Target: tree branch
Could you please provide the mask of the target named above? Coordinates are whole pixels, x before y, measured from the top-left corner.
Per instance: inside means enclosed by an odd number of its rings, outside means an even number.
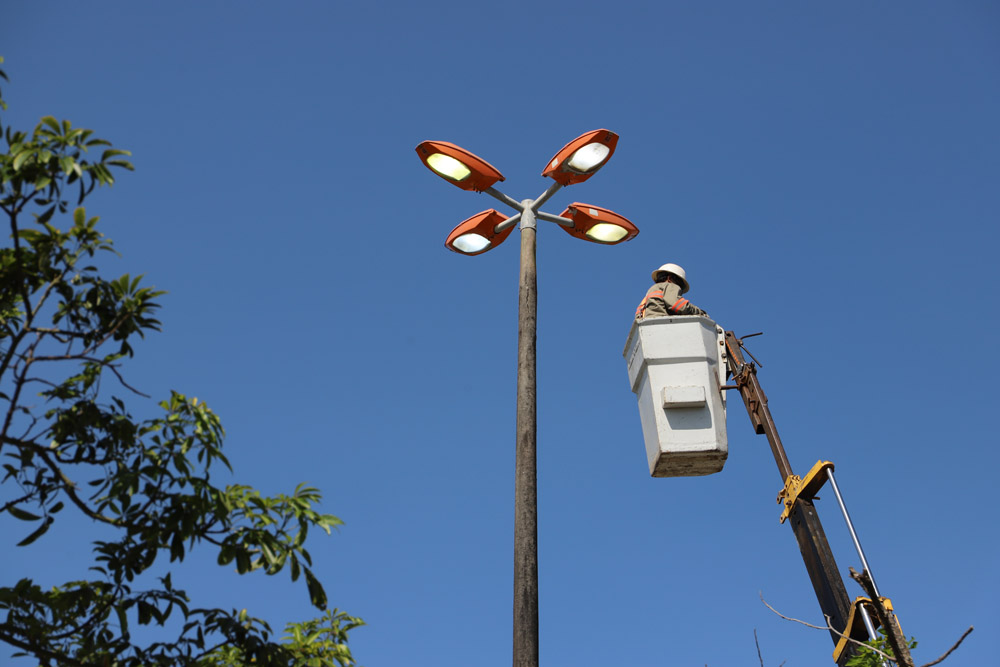
[[[55,461],[50,457],[50,451],[34,443],[23,443],[25,447],[31,450],[39,456],[63,483],[62,488],[73,503],[87,516],[97,521],[115,526],[123,525],[121,521],[107,517],[95,511],[79,498],[75,490],[75,483],[69,479]]]
[[[865,643],[854,639],[831,626],[829,616],[825,616],[827,622],[827,626],[819,626],[797,619],[786,616],[780,613],[765,601],[761,593],[758,593],[763,604],[768,607],[771,611],[783,619],[795,622],[811,628],[823,630],[828,630],[856,645],[869,649],[887,660],[895,660],[892,656],[872,647]]]
[[[9,508],[31,499],[34,493],[27,493],[21,497],[10,501],[4,504],[0,509],[0,513],[6,512]]]
[[[827,617],[827,626],[823,627],[811,624],[804,621],[786,616],[777,611],[763,599],[762,594],[760,594],[760,598],[763,604],[768,607],[771,611],[783,619],[795,622],[812,628],[831,631],[853,643],[868,649],[886,659],[898,662],[895,658],[885,653],[866,644],[853,639],[841,633],[831,626]],[[970,626],[953,645],[951,648],[938,658],[919,667],[932,667],[941,663],[953,652],[957,649],[970,633],[974,630],[974,626]],[[758,656],[760,654],[758,644]],[[755,641],[756,639],[756,629],[755,631]]]
[[[78,338],[82,338],[86,335],[77,331],[66,330],[53,327],[26,327],[24,332],[31,333],[46,334],[56,336],[64,336]]]
[[[103,359],[96,357],[87,356],[84,350],[80,352],[63,355],[44,355],[31,357],[30,362],[36,362],[40,361],[47,362],[74,361],[84,361],[98,364],[103,368],[111,371],[116,377],[121,385],[135,394],[147,398],[151,398],[150,396],[133,387],[126,382],[120,372],[114,364],[110,363]],[[89,350],[95,350],[100,345],[88,347]]]
[[[15,378],[15,389],[12,396],[9,398],[10,404],[1,429],[0,427],[0,450],[2,450],[3,442],[6,437],[12,423],[14,414],[17,410],[19,398],[24,386],[28,370],[30,366],[30,359],[27,359],[19,377]],[[29,354],[33,351],[38,342],[37,340],[29,345]],[[15,366],[15,375],[17,375]],[[3,373],[0,373],[1,378]],[[13,353],[13,346],[11,350]]]
[[[871,600],[871,605],[875,610],[896,660],[903,667],[915,667],[907,642],[893,613],[887,609],[877,594],[874,584],[868,571],[864,570],[863,574],[859,574],[852,566],[849,571],[852,578],[859,583]]]
[[[950,655],[964,640],[973,630],[975,626],[970,626],[949,650],[937,659],[920,667],[931,667],[940,663]]]
[[[50,659],[61,665],[69,665],[75,667],[87,667],[85,663],[73,659],[62,653],[57,653],[41,648],[36,644],[21,641],[9,632],[5,630],[6,623],[0,626],[0,640],[1,640],[17,648],[27,651],[33,655]]]

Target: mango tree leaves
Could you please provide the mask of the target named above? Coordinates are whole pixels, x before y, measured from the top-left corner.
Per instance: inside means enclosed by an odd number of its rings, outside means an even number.
[[[0,639],[43,665],[101,665],[123,667],[182,665],[226,666],[247,665],[354,665],[345,634],[362,621],[327,607],[327,597],[305,545],[310,526],[329,532],[341,523],[337,517],[319,512],[320,491],[303,484],[290,493],[267,497],[245,484],[218,485],[211,475],[231,472],[222,448],[225,434],[218,415],[197,399],[174,391],[160,403],[157,417],[133,418],[122,396],[146,398],[126,382],[121,363],[134,354],[134,340],[158,329],[159,291],[145,284],[143,276],[103,277],[93,258],[115,248],[81,204],[96,186],[113,184],[115,170],[132,170],[129,153],[64,120],[45,115],[29,135],[1,125],[6,149],[0,152],[0,209],[8,218],[11,235],[0,251],[0,513],[18,520],[24,531],[10,536],[16,548],[35,548],[45,543],[56,520],[73,520],[100,527],[100,539],[92,542],[92,579],[43,586],[26,578],[0,588]],[[276,638],[266,623],[244,611],[194,607],[186,592],[173,586],[170,574],[150,576],[156,561],[180,564],[198,544],[216,549],[218,563],[243,575],[258,570],[272,576],[286,570],[324,617],[289,626],[284,638]],[[159,625],[166,638],[136,644],[129,628]],[[75,204],[66,194],[75,189]]]

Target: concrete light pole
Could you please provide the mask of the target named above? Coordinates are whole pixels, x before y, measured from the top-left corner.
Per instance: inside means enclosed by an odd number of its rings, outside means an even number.
[[[427,167],[446,180],[463,189],[487,193],[517,212],[507,217],[491,208],[464,221],[449,234],[445,247],[465,255],[480,254],[500,245],[518,222],[521,232],[519,291],[517,391],[516,404],[514,572],[513,618],[513,667],[539,667],[539,597],[537,541],[537,449],[536,353],[537,319],[536,221],[540,219],[556,223],[574,237],[603,244],[617,244],[635,237],[639,230],[627,219],[606,209],[576,202],[557,216],[539,211],[540,207],[563,186],[581,182],[593,175],[613,155],[618,136],[607,130],[596,130],[580,136],[564,146],[548,164],[542,174],[556,181],[540,197],[519,202],[491,186],[505,178],[494,167],[474,154],[447,142],[426,141],[417,146],[417,153]]]
[[[537,521],[537,449],[536,444],[537,422],[536,373],[537,303],[536,238],[535,217],[531,210],[531,203],[526,199],[523,203],[528,214],[522,213],[518,320],[518,359],[516,413],[514,573],[513,664],[516,667],[537,667],[539,660]]]

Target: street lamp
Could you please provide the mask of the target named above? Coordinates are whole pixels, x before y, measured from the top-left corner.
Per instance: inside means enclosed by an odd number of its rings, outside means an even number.
[[[519,223],[521,232],[517,405],[516,427],[513,667],[538,667],[539,657],[537,523],[536,426],[536,341],[537,317],[536,219],[553,222],[576,238],[607,245],[622,243],[635,237],[640,231],[626,218],[607,209],[574,201],[559,216],[543,212],[539,208],[560,188],[585,181],[605,165],[617,147],[618,135],[605,128],[583,134],[567,144],[548,162],[542,174],[554,181],[538,198],[518,201],[492,187],[504,178],[497,169],[475,154],[448,142],[424,141],[415,148],[424,165],[448,182],[464,190],[487,193],[515,211],[509,217],[492,208],[464,220],[448,234],[445,244],[449,250],[466,255],[478,255],[498,247]]]
[[[564,146],[548,164],[542,175],[553,178],[557,182],[564,186],[585,181],[606,163],[614,152],[618,139],[618,135],[607,130],[595,130],[578,137]]]
[[[501,231],[496,229],[508,217],[493,209],[489,209],[473,216],[459,224],[448,236],[445,244],[449,249],[462,254],[471,255],[481,254],[503,242],[513,229],[513,223]]]
[[[605,244],[617,244],[634,238],[639,232],[638,228],[625,218],[607,209],[593,205],[574,202],[560,214],[561,218],[572,220],[572,226],[563,226],[563,229],[573,236],[588,241]]]
[[[489,163],[468,151],[448,142],[424,141],[415,149],[426,166],[444,179],[465,190],[483,191],[498,181],[505,180],[501,173]]]

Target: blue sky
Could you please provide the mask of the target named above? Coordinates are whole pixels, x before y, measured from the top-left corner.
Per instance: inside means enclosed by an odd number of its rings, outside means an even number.
[[[749,342],[793,467],[802,475],[819,459],[831,460],[880,587],[894,602],[905,632],[919,638],[918,664],[938,657],[971,624],[977,629],[946,665],[987,665],[999,624],[994,472],[998,463],[995,409],[996,253],[1000,212],[1000,6],[989,2],[778,3],[288,3],[68,3],[6,2],[0,20],[0,50],[7,73],[5,123],[29,129],[45,114],[66,118],[132,151],[136,169],[88,203],[121,253],[108,272],[139,274],[164,290],[163,332],[144,341],[127,371],[131,383],[158,398],[173,389],[206,400],[222,417],[236,480],[275,494],[305,480],[325,490],[324,508],[347,522],[333,538],[315,537],[312,550],[332,603],[369,622],[351,636],[355,654],[364,665],[494,666],[510,663],[518,241],[473,258],[448,252],[442,244],[451,227],[495,201],[450,187],[422,166],[412,149],[425,138],[452,141],[486,158],[508,177],[501,189],[519,200],[542,193],[544,164],[569,138],[605,127],[621,135],[616,155],[595,178],[556,194],[546,211],[580,201],[611,208],[636,222],[640,236],[620,247],[581,243],[545,222],[539,230],[538,437],[541,658],[544,665],[756,665],[755,628],[767,667],[832,664],[828,635],[779,619],[760,603],[758,592],[783,613],[815,623],[822,620],[790,528],[777,521],[779,479],[764,436],[756,436],[738,400],[729,402],[729,463],[717,476],[687,479],[649,479],[636,406],[621,355],[634,310],[655,267],[670,260],[688,269],[691,300],[739,335],[765,331]],[[229,573],[207,552],[176,570],[172,579],[206,604],[247,608],[278,626],[311,615],[304,586]],[[90,527],[65,527],[28,549],[3,548],[6,582],[23,575],[54,584],[85,574]],[[817,504],[841,568],[860,567],[829,491]]]

